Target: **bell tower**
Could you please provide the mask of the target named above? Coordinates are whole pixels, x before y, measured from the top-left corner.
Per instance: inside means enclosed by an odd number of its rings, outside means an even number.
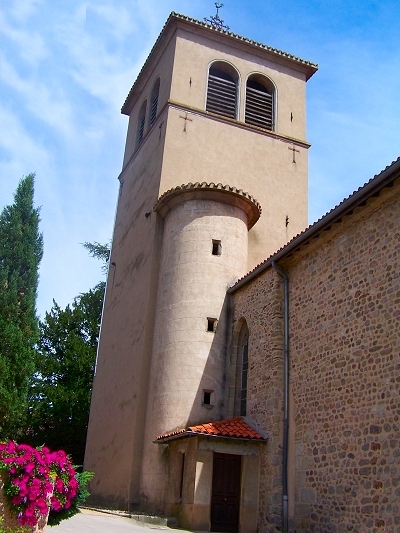
[[[315,64],[207,24],[172,12],[121,108],[129,120],[113,239],[87,439],[85,468],[97,474],[91,485],[93,503],[132,509],[138,507],[164,513],[169,463],[162,447],[152,443],[157,436],[194,424],[218,420],[233,414],[227,411],[225,376],[229,315],[225,299],[226,289],[307,226],[307,154],[305,96],[306,81],[318,70]]]

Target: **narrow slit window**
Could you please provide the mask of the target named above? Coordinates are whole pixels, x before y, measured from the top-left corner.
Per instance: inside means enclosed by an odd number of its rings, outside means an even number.
[[[206,405],[211,405],[211,399],[212,391],[206,390],[204,390],[203,393],[203,404]]]
[[[181,468],[181,474],[180,485],[179,498],[182,499],[183,494],[184,478],[185,460],[185,453],[182,453]]]
[[[212,243],[212,255],[220,256],[222,251],[222,247],[221,242],[220,240],[213,240]]]
[[[218,320],[215,318],[207,318],[207,331],[215,333],[217,328]]]

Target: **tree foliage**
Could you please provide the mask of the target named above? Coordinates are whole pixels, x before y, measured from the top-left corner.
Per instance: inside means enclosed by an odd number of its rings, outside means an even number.
[[[107,264],[109,260],[110,254],[110,244],[103,244],[96,242],[92,243],[86,242],[82,245],[88,251],[91,256],[96,258],[102,260],[104,263],[102,267],[103,272],[106,273],[108,266]]]
[[[42,236],[39,232],[39,208],[34,208],[34,173],[21,179],[14,196],[14,204],[5,207],[0,215],[0,439],[17,438],[19,429],[23,426],[23,420],[26,408],[29,380],[34,369],[34,346],[38,338],[38,322],[36,314],[36,304],[38,280],[38,270],[43,252],[43,243]]]
[[[33,445],[39,446],[45,443],[53,449],[61,448],[71,455],[75,464],[83,464],[92,386],[105,286],[102,281],[91,290],[76,297],[72,303],[63,310],[54,300],[52,310],[46,314],[44,319],[40,324],[40,338],[37,345],[36,364],[36,371],[33,377],[30,389],[28,439]],[[106,267],[110,254],[110,247],[96,242],[83,245],[93,257],[101,259]]]
[[[91,394],[105,284],[101,282],[93,289],[75,298],[72,304],[63,309],[54,301],[51,311],[46,313],[44,321],[40,323],[40,339],[37,346],[36,371],[32,381],[30,396],[28,439],[31,444],[38,446],[45,444],[52,449],[62,448],[71,455],[75,464],[83,463]]]

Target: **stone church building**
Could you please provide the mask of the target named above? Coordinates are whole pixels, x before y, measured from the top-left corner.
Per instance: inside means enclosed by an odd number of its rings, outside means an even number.
[[[181,526],[192,530],[250,533],[263,532],[400,532],[400,363],[399,352],[400,282],[400,158],[307,229],[307,192],[306,83],[318,69],[313,63],[205,23],[172,12],[121,109],[129,120],[106,292],[88,432],[85,467],[97,474],[91,485],[92,502],[102,506],[155,512],[177,517]]]

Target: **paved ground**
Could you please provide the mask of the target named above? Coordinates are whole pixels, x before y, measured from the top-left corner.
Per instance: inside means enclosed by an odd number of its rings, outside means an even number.
[[[128,518],[87,510],[83,510],[83,512],[74,516],[70,520],[65,520],[56,526],[46,528],[46,533],[152,533],[156,530],[165,530],[165,532],[174,532],[178,530],[170,528],[166,526],[162,526],[142,524]],[[185,533],[183,529],[178,531]]]

